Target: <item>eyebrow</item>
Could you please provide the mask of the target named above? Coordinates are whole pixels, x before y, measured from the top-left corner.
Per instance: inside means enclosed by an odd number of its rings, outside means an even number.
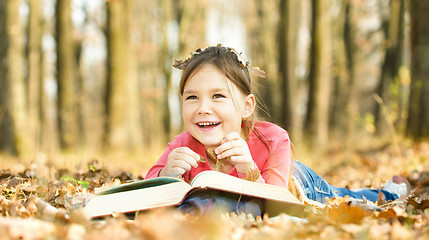
[[[213,88],[215,89],[210,89],[210,92],[216,92],[225,91],[229,91],[229,89],[225,88]],[[183,94],[188,93],[188,94],[190,93],[194,93],[198,91],[195,90],[185,90],[184,89]]]
[[[192,93],[196,92],[197,91],[189,90],[184,90],[183,93],[184,94],[189,93],[187,94]]]
[[[228,91],[230,90],[226,88],[214,88],[216,89],[212,89],[209,91],[213,92]]]

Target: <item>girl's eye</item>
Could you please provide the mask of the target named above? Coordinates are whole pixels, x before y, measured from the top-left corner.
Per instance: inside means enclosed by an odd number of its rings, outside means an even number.
[[[186,100],[191,100],[196,99],[198,98],[194,95],[189,95],[191,96],[186,97]]]
[[[214,94],[213,97],[213,98],[217,99],[215,98],[225,98],[225,96],[221,94]]]

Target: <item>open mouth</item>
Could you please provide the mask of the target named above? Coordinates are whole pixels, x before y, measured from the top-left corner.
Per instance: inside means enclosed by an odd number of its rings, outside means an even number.
[[[196,124],[198,127],[203,128],[207,128],[214,127],[220,124],[220,122],[200,122]]]

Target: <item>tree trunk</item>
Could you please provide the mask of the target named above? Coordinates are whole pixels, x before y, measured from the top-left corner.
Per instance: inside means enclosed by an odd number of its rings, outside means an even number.
[[[252,6],[250,6],[244,14],[244,16],[250,16],[244,18],[245,24],[247,28],[248,44],[251,51],[248,57],[251,59],[251,65],[254,66],[259,67],[267,73],[266,79],[258,79],[254,76],[252,76],[260,87],[257,90],[259,100],[258,103],[260,108],[257,114],[261,118],[268,121],[273,121],[280,118],[280,102],[275,100],[280,99],[280,91],[278,81],[278,62],[274,61],[277,57],[278,45],[278,39],[275,38],[276,33],[279,29],[278,24],[278,20],[274,18],[272,12],[277,10],[279,4],[275,1],[256,0]]]
[[[305,135],[310,146],[316,146],[322,149],[327,144],[328,137],[329,110],[331,67],[331,32],[329,16],[329,0],[312,0],[312,40],[310,54],[311,64],[310,62],[309,85],[309,96],[305,126]]]
[[[0,7],[1,11],[0,36],[2,40],[0,54],[0,59],[1,63],[0,70],[1,91],[0,110],[0,150],[13,154],[20,154],[28,151],[29,140],[27,136],[27,118],[25,92],[24,72],[22,68],[24,65],[24,48],[23,27],[20,20],[19,9],[21,1],[17,0],[11,1],[2,1]]]
[[[58,125],[60,145],[62,150],[71,150],[75,149],[77,142],[78,120],[77,116],[76,87],[76,74],[75,49],[73,31],[73,26],[71,16],[71,0],[58,0],[56,7],[56,30],[57,54],[57,103]]]
[[[341,87],[342,103],[339,103],[338,107],[341,112],[339,118],[342,118],[342,136],[337,136],[343,138],[345,145],[349,148],[353,148],[356,136],[356,121],[359,117],[359,110],[357,104],[357,87],[355,84],[356,80],[357,62],[357,48],[355,41],[357,34],[357,26],[356,7],[353,2],[348,1],[345,6],[345,10],[344,39],[346,65],[348,77]]]
[[[297,23],[296,15],[297,7],[297,2],[292,0],[281,0],[279,8],[280,13],[278,50],[279,52],[279,73],[282,91],[281,98],[281,112],[280,125],[292,133],[293,133],[295,115],[294,106],[296,106],[296,95],[295,93],[297,88],[295,71],[296,65],[296,53],[297,45],[296,47],[297,29],[296,27]]]
[[[410,8],[411,10],[411,53],[411,83],[409,107],[408,126],[408,134],[415,138],[429,138],[429,56],[429,28],[426,26],[429,21],[429,1],[412,0]]]
[[[339,1],[340,12],[333,26],[334,28],[334,41],[335,49],[333,49],[334,53],[334,70],[335,68],[333,79],[333,92],[331,101],[330,118],[330,122],[329,127],[335,135],[334,137],[347,135],[347,123],[348,119],[345,111],[348,100],[348,94],[346,90],[348,89],[348,80],[350,76],[349,69],[349,60],[346,49],[347,44],[346,43],[345,32],[347,32],[345,28],[349,26],[349,21],[345,19],[349,19],[348,13],[349,13],[346,1]]]
[[[131,40],[131,17],[134,1],[109,1],[107,4],[107,41],[108,55],[107,60],[108,64],[105,100],[105,128],[103,140],[105,148],[112,150],[124,148],[130,150],[134,150],[142,144],[142,132],[140,122],[140,114],[138,102],[138,96],[137,69],[135,63],[135,53],[133,44]]]
[[[382,68],[381,78],[377,90],[377,95],[380,96],[383,102],[376,105],[375,110],[375,121],[376,131],[378,135],[386,135],[388,127],[387,124],[392,125],[392,122],[383,115],[383,107],[391,110],[391,105],[394,104],[390,91],[390,87],[394,82],[394,78],[397,77],[401,61],[401,55],[400,53],[402,41],[401,41],[404,29],[402,28],[404,15],[403,8],[404,10],[404,0],[391,0],[390,5],[390,11],[389,16],[384,16],[382,25],[387,44],[384,61]],[[383,103],[383,106],[379,105]],[[398,114],[399,117],[402,114]]]
[[[158,13],[154,18],[153,13],[163,12],[162,5],[163,1],[142,1],[137,7],[137,11],[145,13],[138,16],[138,21],[137,25],[142,26],[141,31],[141,37],[142,41],[139,42],[139,79],[143,79],[139,81],[139,84],[141,108],[143,140],[144,149],[148,149],[152,151],[166,145],[169,140],[165,134],[163,119],[164,109],[166,105],[164,96],[165,92],[164,87],[160,80],[163,75],[161,67],[166,64],[162,59],[166,57],[157,39],[154,39],[150,30],[155,26],[163,30],[166,25],[164,16]],[[161,54],[154,54],[161,52]]]
[[[122,21],[123,9],[123,1],[107,1],[107,36],[107,77],[105,103],[106,111],[104,145],[106,149],[119,147],[126,142],[126,132],[125,128],[126,120],[126,82],[128,79],[126,68],[126,51],[125,47],[127,43],[125,38],[124,27],[126,27]]]
[[[163,99],[163,103],[165,107],[162,109],[163,113],[164,133],[168,140],[170,140],[172,135],[171,126],[171,111],[169,103],[170,94],[172,86],[171,85],[171,65],[167,63],[171,63],[172,54],[169,50],[169,42],[170,36],[168,27],[172,18],[172,2],[169,0],[161,0],[161,8],[163,12],[162,25],[162,42],[161,51],[160,64],[162,68],[163,76],[165,79],[165,90],[163,94],[164,98]]]
[[[205,43],[205,11],[201,10],[206,6],[206,1],[180,0],[178,1],[173,1],[173,5],[176,10],[176,14],[178,25],[179,41],[178,52],[179,56],[188,57],[189,53],[199,47],[204,47]]]
[[[9,78],[8,59],[9,39],[8,30],[7,32],[9,20],[7,19],[8,13],[7,9],[8,5],[6,1],[0,1],[0,39],[3,39],[0,42],[0,110],[0,151],[7,152],[11,154],[17,154],[17,147],[16,145],[14,127],[11,112],[10,105],[11,97],[10,99]]]
[[[143,143],[143,133],[141,124],[142,120],[140,112],[141,106],[139,99],[140,90],[139,92],[138,73],[136,55],[136,45],[132,37],[132,33],[138,30],[133,28],[135,19],[133,15],[136,3],[136,0],[131,0],[127,1],[123,1],[125,5],[124,8],[124,14],[125,30],[126,52],[126,70],[128,77],[128,81],[126,81],[127,92],[126,96],[127,104],[127,120],[126,124],[127,138],[127,149],[133,151],[140,149]]]
[[[41,0],[33,0],[29,2],[30,13],[29,17],[27,54],[28,66],[27,94],[28,98],[27,104],[28,108],[29,139],[31,143],[31,151],[39,151],[42,147],[44,125],[43,120],[44,122],[43,80],[43,73],[42,42],[42,30],[43,32],[41,13]]]

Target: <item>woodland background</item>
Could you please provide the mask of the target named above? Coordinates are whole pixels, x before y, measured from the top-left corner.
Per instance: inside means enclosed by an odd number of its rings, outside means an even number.
[[[429,230],[429,26],[429,0],[419,0],[128,0],[0,0],[0,235],[2,239],[143,239],[169,239],[189,237],[197,239],[270,239],[293,238],[340,239],[428,239]],[[333,185],[352,188],[362,187],[381,188],[392,175],[403,175],[412,183],[410,195],[388,204],[381,197],[374,205],[352,206],[347,199],[335,199],[322,209],[317,209],[304,221],[293,222],[286,214],[273,218],[256,218],[235,214],[210,215],[200,220],[165,210],[141,214],[133,223],[117,215],[101,224],[89,222],[79,211],[95,188],[144,179],[147,170],[158,158],[175,135],[183,130],[177,89],[181,72],[172,68],[173,60],[187,58],[196,48],[220,44],[234,48],[245,55],[253,66],[259,66],[267,72],[267,79],[253,79],[259,89],[260,117],[276,123],[289,131],[295,150],[295,157],[310,166]],[[66,219],[46,215],[44,202],[71,217]]]
[[[397,142],[399,135],[423,140],[429,136],[429,58],[428,2],[415,0],[321,0],[289,1],[285,0],[181,1],[115,0],[108,1],[58,0],[9,0],[0,2],[0,62],[0,151],[14,155],[59,152],[113,152],[118,151],[131,152],[161,149],[182,129],[177,87],[181,72],[170,67],[175,60],[186,58],[195,49],[220,43],[234,48],[249,58],[252,65],[262,67],[268,74],[267,79],[254,79],[260,86],[259,98],[265,107],[260,115],[265,119],[275,122],[288,130],[295,145],[307,144],[313,152],[336,143],[351,149],[368,136]]]

